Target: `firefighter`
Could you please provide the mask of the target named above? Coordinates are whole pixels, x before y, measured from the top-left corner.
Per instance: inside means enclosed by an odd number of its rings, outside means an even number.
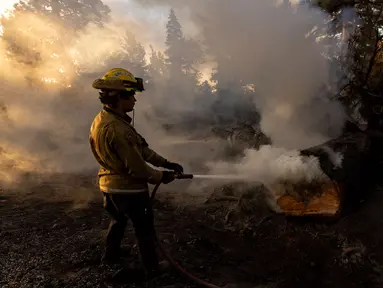
[[[118,261],[120,257],[120,248],[128,218],[132,221],[143,265],[147,273],[155,273],[161,270],[161,265],[166,266],[166,262],[159,262],[155,249],[153,219],[153,214],[150,202],[148,184],[169,183],[175,179],[176,173],[183,173],[183,167],[179,164],[170,162],[152,150],[144,139],[131,124],[132,120],[126,113],[133,111],[136,100],[135,93],[144,91],[143,80],[135,76],[127,70],[119,68],[110,69],[101,79],[94,80],[92,87],[99,90],[99,98],[104,107],[95,118],[90,129],[90,145],[95,158],[101,166],[98,173],[100,190],[103,194],[104,202],[104,207],[112,219],[106,236],[106,247],[101,261],[108,263]],[[163,171],[150,167],[146,162],[156,167],[162,167],[169,170]]]

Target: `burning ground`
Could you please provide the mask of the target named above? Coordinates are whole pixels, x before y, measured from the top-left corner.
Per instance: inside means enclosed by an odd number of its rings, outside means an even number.
[[[372,194],[357,205],[357,209],[336,221],[325,221],[318,219],[295,220],[271,213],[261,203],[260,199],[252,198],[236,205],[230,204],[230,191],[216,191],[217,196],[227,195],[226,199],[210,199],[198,205],[178,205],[179,194],[169,192],[162,188],[155,203],[156,227],[163,245],[174,258],[192,273],[221,287],[264,287],[382,287],[383,250],[379,244],[383,241],[380,212],[383,204],[382,189],[375,189]],[[93,179],[88,176],[77,175],[70,183],[61,176],[35,184],[30,183],[24,191],[2,190],[0,206],[0,243],[1,287],[198,287],[175,271],[171,272],[149,282],[132,284],[126,279],[110,279],[119,268],[100,266],[100,257],[109,220],[102,208],[101,196],[92,183]],[[123,245],[129,247],[134,245],[133,231],[129,225]],[[138,261],[137,249],[133,248],[132,253],[127,262]],[[81,193],[85,196],[75,202],[71,201],[71,194]],[[56,192],[64,187],[67,192],[60,195]],[[231,217],[227,217],[229,209]]]

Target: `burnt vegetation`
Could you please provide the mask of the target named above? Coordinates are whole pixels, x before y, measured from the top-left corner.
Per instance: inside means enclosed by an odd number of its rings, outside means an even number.
[[[345,185],[344,212],[335,219],[293,219],[271,212],[266,204],[268,200],[253,188],[230,186],[217,188],[202,205],[177,206],[176,195],[161,193],[155,203],[156,226],[162,243],[174,258],[197,276],[224,287],[290,287],[383,287],[383,233],[381,229],[382,191],[381,187],[383,89],[383,2],[378,0],[359,1],[330,0],[326,1],[305,1],[330,13],[332,29],[329,38],[342,37],[349,34],[341,44],[349,51],[340,57],[328,51],[337,82],[326,88],[326,97],[340,100],[347,109],[349,117],[342,136],[325,144],[346,154],[343,169],[339,171],[319,146],[301,151],[302,155],[313,155],[320,158],[322,168],[331,179],[341,182]],[[26,173],[20,191],[0,188],[0,287],[199,287],[174,271],[144,283],[131,284],[125,279],[116,279],[112,277],[119,268],[100,265],[100,258],[109,219],[102,209],[101,197],[91,175],[70,176],[70,183],[65,175],[52,175],[39,181],[33,173]],[[217,82],[213,90],[208,81],[200,83],[201,73],[196,69],[210,51],[207,44],[185,37],[175,11],[170,10],[167,26],[166,50],[162,52],[151,49],[148,62],[145,48],[130,31],[126,32],[124,49],[108,58],[106,65],[128,67],[134,73],[146,79],[146,89],[152,97],[162,99],[152,117],[160,119],[165,129],[176,133],[185,129],[196,132],[202,127],[211,127],[211,134],[228,140],[230,153],[237,157],[236,146],[256,148],[271,141],[259,128],[260,114],[251,99],[258,91],[244,86],[243,80],[232,76],[230,89],[219,80],[227,76],[230,59],[221,55],[213,55],[217,64],[211,79]],[[110,17],[110,10],[102,1],[58,0],[18,2],[11,17],[2,19],[3,33],[1,37],[7,48],[5,56],[30,71],[27,81],[32,88],[43,84],[35,73],[45,62],[48,55],[34,49],[35,43],[18,42],[14,23],[23,21],[24,11],[58,21],[67,28],[67,33],[79,33],[90,23],[102,27]],[[66,101],[72,101],[83,88],[80,83],[94,76],[69,63],[67,68],[76,73],[77,77],[69,87],[65,76],[61,77],[62,95],[70,95]],[[184,95],[193,94],[195,112],[185,111],[176,115],[167,110],[166,101],[174,101],[171,95]],[[126,263],[139,261],[131,227],[124,245],[134,248]],[[0,94],[0,125],[12,125],[7,118],[7,99]],[[350,22],[344,18],[342,12],[353,7],[359,21]],[[65,59],[65,50],[52,51],[47,40],[46,49]],[[71,201],[71,193],[83,193],[80,203]],[[66,33],[49,41],[65,41]],[[355,144],[359,138],[363,138],[363,145]],[[4,160],[0,169],[9,168]],[[183,83],[171,83],[175,77]],[[0,157],[7,151],[0,147]],[[180,106],[184,98],[179,97]],[[0,76],[0,82],[7,81]],[[59,191],[65,186],[65,192]]]

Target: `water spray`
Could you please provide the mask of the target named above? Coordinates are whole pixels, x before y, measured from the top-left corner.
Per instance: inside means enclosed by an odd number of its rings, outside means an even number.
[[[219,180],[246,180],[246,177],[235,175],[213,175],[209,174],[211,175],[194,175],[194,178],[198,179],[202,179]]]

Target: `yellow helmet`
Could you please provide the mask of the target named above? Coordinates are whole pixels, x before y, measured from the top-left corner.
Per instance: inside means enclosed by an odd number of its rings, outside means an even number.
[[[121,68],[113,68],[106,72],[106,74],[100,79],[95,80],[92,85],[93,88],[103,90],[131,91],[140,92],[144,91],[143,80],[142,78],[135,77],[132,73],[125,69]]]

